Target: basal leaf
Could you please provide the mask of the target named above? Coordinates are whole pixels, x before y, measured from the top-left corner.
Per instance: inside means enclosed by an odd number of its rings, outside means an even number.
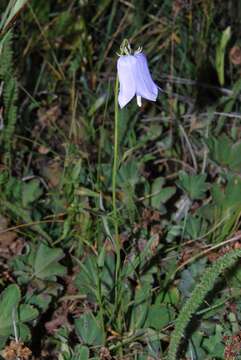
[[[206,175],[204,174],[194,175],[190,175],[183,171],[181,171],[179,175],[179,180],[177,181],[177,185],[181,187],[188,195],[192,200],[201,199],[204,197],[206,192],[208,188],[208,184],[204,181],[206,181]]]
[[[49,279],[53,279],[53,277],[58,276],[62,276],[66,274],[66,268],[62,265],[57,262],[62,259],[64,256],[62,249],[56,248],[51,248],[44,244],[40,244],[39,249],[38,247],[37,251],[33,267],[34,267],[34,276],[43,280]]]
[[[75,321],[75,328],[77,333],[81,338],[84,344],[93,345],[98,346],[96,345],[101,345],[104,343],[105,337],[104,331],[101,328],[96,317],[94,316],[92,312],[86,312],[77,319]]]
[[[161,304],[163,305],[157,304],[153,304],[155,305],[151,305],[151,306],[148,313],[147,325],[152,328],[156,330],[160,330],[169,324],[169,323],[174,317],[174,309],[167,305]]]
[[[35,201],[41,196],[43,192],[40,186],[40,184],[39,180],[35,179],[28,182],[24,182],[23,184],[22,191],[22,203],[24,208],[25,208]]]
[[[1,293],[0,298],[0,336],[6,336],[10,334],[12,330],[12,321],[13,312],[16,311],[21,298],[21,295],[20,290],[18,286],[14,284],[10,285]]]
[[[38,315],[39,314],[37,309],[30,305],[26,304],[21,304],[23,305],[20,305],[18,313],[19,313],[19,321],[22,322],[27,322],[35,319]]]

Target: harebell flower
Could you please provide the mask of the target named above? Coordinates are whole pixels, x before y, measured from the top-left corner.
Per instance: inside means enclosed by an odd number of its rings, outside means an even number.
[[[157,96],[158,92],[158,87],[153,80],[150,73],[148,66],[147,60],[145,55],[140,48],[132,55],[130,45],[125,42],[121,49],[122,54],[119,57],[117,64],[117,69],[120,86],[119,90],[118,101],[120,107],[123,108],[131,101],[134,96],[136,96],[138,106],[142,105],[141,99],[144,98],[151,101],[156,101]]]

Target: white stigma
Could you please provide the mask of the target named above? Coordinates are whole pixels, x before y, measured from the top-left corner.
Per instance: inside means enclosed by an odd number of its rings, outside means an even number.
[[[142,105],[141,96],[138,95],[136,96],[137,100],[137,104],[140,108]]]
[[[138,47],[138,48],[134,53],[135,55],[138,54],[142,52],[142,47]]]

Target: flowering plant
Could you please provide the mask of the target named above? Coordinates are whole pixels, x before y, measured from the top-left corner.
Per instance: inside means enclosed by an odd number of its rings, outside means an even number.
[[[118,102],[121,108],[125,107],[132,99],[136,95],[138,107],[142,105],[141,99],[144,98],[151,101],[156,101],[157,96],[158,92],[158,87],[153,80],[150,73],[146,57],[141,48],[139,48],[132,56],[130,46],[128,42],[125,40],[121,48],[121,53],[117,62],[117,69],[120,86],[118,98]]]

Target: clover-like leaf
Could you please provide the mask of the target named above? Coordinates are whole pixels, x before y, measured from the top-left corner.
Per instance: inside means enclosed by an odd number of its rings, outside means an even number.
[[[12,330],[12,324],[13,322],[12,317],[13,313],[17,308],[21,298],[21,295],[20,290],[18,286],[14,284],[10,285],[1,293],[0,298],[0,336],[7,336],[11,334]]]
[[[44,244],[40,244],[39,249],[38,247],[33,266],[34,271],[33,275],[38,278],[44,280],[54,280],[56,276],[62,276],[66,274],[66,268],[57,261],[61,260],[64,256],[64,254],[61,248],[51,248]]]
[[[40,181],[36,179],[32,179],[34,180],[28,182],[24,182],[22,188],[22,203],[24,208],[28,207],[29,205],[35,201],[41,196],[43,192],[40,186]]]
[[[165,180],[163,177],[159,177],[155,179],[151,187],[151,206],[159,210],[161,209],[162,205],[163,204],[169,200],[175,193],[176,192],[176,188],[174,187],[163,187],[165,182]],[[165,213],[164,209],[163,210]]]
[[[190,175],[183,171],[181,171],[179,175],[179,180],[177,181],[177,185],[185,191],[192,200],[201,199],[204,197],[206,192],[208,188],[208,184],[205,182],[206,178],[205,174],[194,175]]]
[[[174,317],[174,309],[170,306],[163,304],[162,305],[158,304],[155,304],[151,305],[148,313],[148,317],[147,322],[148,326],[156,330],[160,330],[169,324],[169,323]]]
[[[13,324],[15,323],[19,337],[24,341],[30,338],[30,332],[29,327],[24,323],[34,320],[38,315],[38,311],[32,306],[27,304],[23,304],[19,305],[21,299],[21,295],[20,290],[18,286],[14,284],[7,287],[0,295],[0,348],[3,347],[8,337],[14,332],[14,328]]]
[[[77,319],[75,321],[75,328],[77,333],[81,338],[84,344],[93,345],[101,345],[104,343],[105,337],[104,331],[101,328],[97,319],[93,314],[92,312],[87,312],[82,315]]]
[[[35,319],[38,315],[38,310],[31,305],[25,304],[21,304],[19,308],[19,321],[22,322],[27,322]]]

